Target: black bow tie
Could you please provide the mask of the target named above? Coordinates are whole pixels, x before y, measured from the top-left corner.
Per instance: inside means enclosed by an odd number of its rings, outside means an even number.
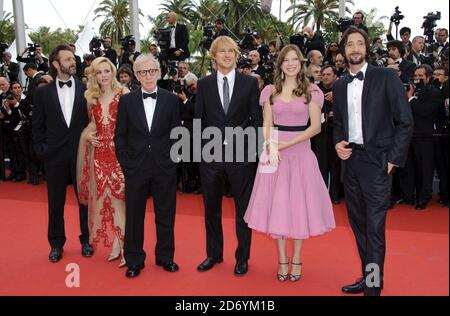
[[[363,81],[364,79],[364,73],[361,71],[360,71],[354,76],[350,74],[349,73],[346,77],[347,82],[349,83],[353,82],[354,79],[359,79],[357,80]]]
[[[171,25],[171,27],[173,30],[176,26],[175,25]]]
[[[72,81],[70,80],[66,82],[60,81],[59,82],[59,87],[62,88],[65,86],[63,85],[67,85],[69,88],[72,87]]]
[[[150,98],[155,99],[157,98],[157,94],[158,93],[154,92],[150,94],[147,93],[143,93],[143,98],[144,100],[150,97]]]

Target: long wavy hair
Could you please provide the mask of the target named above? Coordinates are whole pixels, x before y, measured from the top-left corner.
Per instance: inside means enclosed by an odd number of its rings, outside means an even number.
[[[111,87],[113,92],[116,93],[120,91],[123,87],[116,78],[117,74],[116,67],[112,64],[110,60],[104,57],[100,57],[95,59],[92,63],[90,67],[87,89],[85,95],[88,105],[92,105],[100,98],[101,94],[101,87],[97,80],[96,76],[96,72],[100,64],[104,63],[108,64],[111,70],[112,74],[112,78]]]
[[[295,52],[301,64],[301,69],[297,76],[297,87],[292,91],[292,95],[299,97],[303,96],[308,104],[311,102],[310,82],[307,76],[306,61],[303,55],[299,49],[296,45],[288,45],[283,48],[278,57],[276,64],[276,69],[274,79],[274,84],[275,90],[272,94],[270,98],[270,104],[273,104],[273,97],[280,95],[282,92],[283,85],[285,81],[285,77],[281,67],[287,54],[291,51]]]

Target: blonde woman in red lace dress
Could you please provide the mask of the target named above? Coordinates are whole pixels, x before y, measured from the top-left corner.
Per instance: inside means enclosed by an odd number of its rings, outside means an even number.
[[[90,123],[82,134],[78,154],[78,182],[80,202],[88,205],[89,213],[89,226],[91,242],[95,248],[100,244],[107,248],[112,248],[107,261],[120,260],[119,268],[125,266],[125,261],[123,255],[123,247],[125,227],[125,185],[124,176],[115,154],[114,138],[118,105],[120,96],[130,91],[122,86],[116,79],[116,69],[107,58],[100,57],[95,59],[91,65],[88,86],[85,95],[87,100]]]

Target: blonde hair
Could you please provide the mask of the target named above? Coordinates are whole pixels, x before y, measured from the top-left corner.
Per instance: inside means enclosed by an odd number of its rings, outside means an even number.
[[[235,52],[238,59],[240,55],[240,51],[238,46],[235,41],[231,38],[227,36],[220,36],[215,40],[214,40],[211,46],[210,51],[210,55],[214,60],[216,55],[219,48],[220,47],[232,47]]]
[[[110,60],[104,57],[97,57],[92,63],[89,69],[89,74],[87,88],[85,95],[88,105],[92,105],[100,98],[101,94],[101,87],[97,80],[96,75],[96,71],[100,64],[105,63],[109,65],[112,73],[112,78],[111,87],[113,92],[116,93],[123,89],[123,87],[117,80],[116,76],[117,72],[116,67],[112,64]]]
[[[274,85],[275,89],[270,98],[270,104],[273,104],[273,97],[281,94],[285,78],[282,71],[281,67],[287,54],[291,51],[295,52],[301,64],[301,69],[297,76],[297,87],[291,93],[297,97],[305,96],[306,103],[310,103],[311,101],[310,82],[307,75],[306,60],[301,52],[297,46],[293,45],[288,45],[283,48],[278,57],[276,65],[276,70],[274,78]]]

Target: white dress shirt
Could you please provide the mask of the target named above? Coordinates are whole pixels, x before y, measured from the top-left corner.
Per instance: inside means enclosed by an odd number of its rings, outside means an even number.
[[[349,138],[349,143],[364,144],[363,134],[362,127],[362,96],[364,84],[364,80],[362,81],[356,78],[352,82],[348,84],[347,90],[348,94],[348,100]],[[361,70],[364,74],[364,79],[367,71],[368,64],[366,63]],[[349,70],[349,72],[352,76],[356,75]]]
[[[152,124],[157,101],[157,99],[154,99],[150,97],[146,99],[143,99],[145,113],[149,131],[151,131]],[[143,89],[142,88],[142,93],[145,93],[150,94],[154,92],[158,93],[158,88],[156,87],[154,91],[150,92],[148,92]]]
[[[171,26],[171,39],[170,48],[176,48],[176,41],[175,37],[176,29],[176,23],[173,28]]]
[[[67,126],[70,127],[70,125],[75,97],[75,81],[72,76],[70,79],[71,83],[72,81],[72,86],[70,88],[66,85],[65,84],[62,88],[59,86],[59,82],[65,82],[57,78],[56,80],[56,84],[58,96],[61,106],[61,107]]]
[[[224,77],[227,77],[229,88],[229,92],[230,102],[233,95],[236,73],[235,69],[233,69],[230,73],[225,76],[218,71],[217,72],[217,82],[219,94],[222,105],[222,107],[224,107],[223,90],[224,81]]]

